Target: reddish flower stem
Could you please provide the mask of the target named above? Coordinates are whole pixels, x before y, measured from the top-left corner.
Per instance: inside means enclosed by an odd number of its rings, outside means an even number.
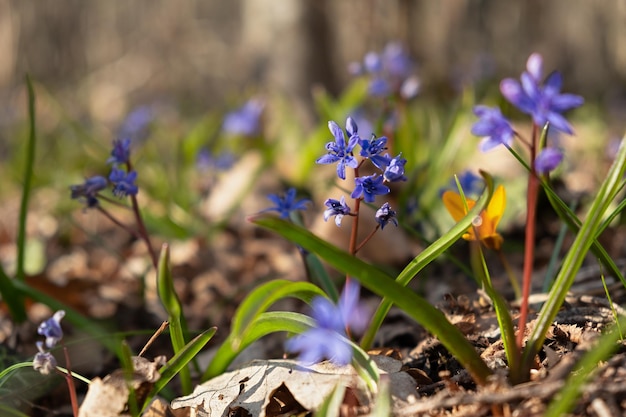
[[[78,417],[79,413],[78,403],[77,399],[75,386],[71,372],[69,354],[67,349],[64,345],[63,349],[65,358],[66,366],[67,373],[64,373],[64,377],[65,377],[68,388],[72,410],[74,417]]]
[[[537,146],[538,126],[533,124],[532,136],[530,150],[530,165],[531,171],[529,174],[527,192],[527,202],[526,225],[525,244],[522,289],[522,294],[519,319],[518,324],[517,345],[520,351],[523,349],[523,342],[529,310],[528,301],[530,294],[534,261],[534,251],[536,224],[536,214],[538,194],[540,184],[535,169],[535,159],[537,151]]]

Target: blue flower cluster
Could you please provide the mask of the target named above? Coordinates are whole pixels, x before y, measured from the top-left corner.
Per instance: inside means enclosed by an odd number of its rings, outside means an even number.
[[[384,183],[403,181],[407,179],[404,173],[407,160],[402,157],[402,153],[392,158],[388,153],[382,154],[386,151],[387,138],[373,136],[369,139],[362,139],[358,133],[358,126],[352,118],[348,117],[346,121],[345,133],[335,121],[328,122],[329,129],[334,138],[332,142],[326,144],[327,153],[316,160],[317,164],[330,164],[337,163],[337,176],[342,180],[346,180],[346,167],[356,169],[366,160],[370,160],[375,167],[382,172],[355,178],[355,187],[351,194],[352,199],[361,199],[368,203],[373,203],[377,195],[387,195],[391,189]],[[345,198],[341,196],[341,200],[329,199],[325,201],[326,208],[323,219],[328,220],[331,216],[335,216],[335,224],[339,227],[344,216],[352,215],[350,207],[345,203]],[[395,217],[395,213],[386,202],[387,215],[376,215],[376,219],[383,228],[390,220],[397,225],[397,221],[388,215],[392,213]],[[360,147],[361,162],[354,155],[354,151],[357,145]]]
[[[563,115],[565,111],[579,107],[585,101],[578,95],[561,93],[562,77],[559,72],[552,72],[543,82],[543,60],[540,54],[534,53],[527,60],[526,71],[521,74],[520,81],[509,78],[503,80],[500,84],[500,90],[502,94],[511,104],[524,113],[530,115],[535,125],[542,128],[547,124],[555,130],[569,134],[573,134],[573,129]],[[484,106],[475,106],[474,113],[480,118],[474,125],[472,129],[473,134],[484,138],[480,145],[481,151],[488,151],[500,145],[510,147],[516,134],[509,120],[503,116],[499,108],[491,108]],[[535,167],[538,173],[543,174],[550,172],[558,166],[564,157],[561,150],[554,147],[547,147],[540,152],[535,161]]]
[[[45,343],[42,341],[37,341],[36,343],[38,351],[33,360],[33,369],[46,376],[56,369],[57,363],[55,357],[48,351],[45,349],[52,349],[63,338],[63,332],[60,323],[61,319],[65,316],[65,311],[59,310],[50,318],[41,323],[38,327],[38,334],[45,337]]]
[[[106,163],[112,165],[108,178],[98,175],[87,178],[84,183],[70,186],[71,198],[76,199],[85,203],[86,207],[91,208],[99,206],[99,193],[110,186],[114,195],[120,198],[128,196],[135,196],[138,192],[138,187],[135,182],[137,178],[137,172],[131,169],[130,154],[131,140],[127,138],[113,141],[113,148]]]

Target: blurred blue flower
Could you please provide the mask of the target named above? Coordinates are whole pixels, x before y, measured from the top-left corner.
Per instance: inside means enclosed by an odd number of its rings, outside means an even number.
[[[132,110],[122,122],[118,130],[118,137],[127,138],[135,142],[145,139],[148,133],[148,127],[155,117],[155,110],[150,106],[143,105],[145,106],[139,106]]]
[[[360,142],[361,149],[360,154],[362,156],[369,159],[376,167],[382,170],[389,164],[390,160],[388,155],[384,156],[380,154],[386,150],[387,137],[383,137],[377,138],[373,133],[370,140],[365,139],[361,139]]]
[[[478,148],[483,152],[488,151],[500,145],[511,146],[515,135],[511,123],[502,114],[499,108],[492,108],[482,105],[478,105],[473,108],[474,114],[480,118],[472,127],[471,132],[475,135],[483,138]]]
[[[462,189],[464,194],[468,196],[480,194],[484,185],[484,181],[483,178],[469,170],[467,170],[458,175],[457,174],[458,181]],[[442,193],[446,190],[450,190],[458,193],[458,188],[456,179],[453,177],[450,181],[448,187],[442,189]]]
[[[138,188],[135,184],[137,176],[137,172],[133,170],[127,174],[124,170],[113,167],[109,175],[109,180],[114,186],[113,190],[113,194],[118,197],[124,197],[130,195],[136,195],[138,192]]]
[[[346,328],[355,334],[363,331],[368,322],[368,312],[359,303],[359,296],[360,288],[357,282],[348,281],[337,305],[335,305],[325,297],[316,297],[312,302],[312,317],[315,323],[314,327],[300,335],[287,340],[286,347],[289,352],[298,352],[300,360],[307,364],[317,363],[325,358],[339,365],[345,365],[351,362],[352,356],[352,348],[348,342]]]
[[[55,346],[58,341],[63,337],[63,332],[60,323],[65,314],[65,310],[57,310],[52,317],[44,321],[39,325],[37,330],[39,334],[46,338],[45,342],[46,348],[51,348]]]
[[[384,97],[394,94],[398,94],[405,99],[409,99],[418,94],[420,87],[420,81],[414,74],[415,66],[411,58],[406,50],[400,43],[393,42],[386,45],[382,53],[368,52],[364,57],[362,66],[354,63],[349,67],[351,72],[356,75],[365,72],[371,75],[368,91],[371,96]]]
[[[344,196],[341,196],[340,200],[332,199],[327,199],[324,204],[328,207],[324,212],[323,217],[326,222],[331,216],[335,216],[335,222],[338,227],[341,226],[341,222],[344,216],[349,215],[351,211],[350,207],[346,204]]]
[[[306,210],[306,204],[311,200],[305,199],[301,199],[296,201],[296,188],[290,188],[283,197],[276,194],[272,194],[268,195],[268,199],[270,199],[276,206],[268,208],[263,211],[275,211],[279,213],[281,218],[289,219],[291,212],[299,210]]]
[[[373,175],[354,178],[356,186],[351,195],[352,198],[363,198],[365,202],[371,203],[374,202],[376,195],[383,195],[389,193],[390,189],[383,184],[383,177],[373,174]]]
[[[99,202],[97,197],[98,193],[106,188],[108,184],[107,180],[102,176],[93,176],[86,179],[84,183],[70,186],[71,196],[72,199],[78,199],[84,201],[87,207],[91,208],[97,206]]]
[[[223,152],[216,155],[206,148],[202,148],[198,153],[196,159],[196,165],[199,170],[203,171],[210,170],[225,171],[229,169],[234,165],[236,158],[234,154],[230,152]]]
[[[345,179],[345,167],[356,168],[359,162],[352,156],[353,149],[360,139],[357,132],[357,125],[351,117],[348,117],[346,124],[346,130],[350,136],[348,142],[346,143],[344,131],[333,121],[328,121],[328,126],[335,139],[334,142],[328,142],[326,145],[327,154],[317,159],[315,163],[322,164],[327,164],[338,163],[337,168],[337,174],[340,179]]]
[[[382,230],[389,222],[393,223],[397,228],[398,224],[396,217],[396,212],[390,208],[392,207],[386,202],[376,211],[375,218]]]
[[[564,156],[562,152],[555,148],[549,147],[542,150],[536,158],[535,161],[535,170],[540,174],[546,174],[555,169],[562,161]]]
[[[406,181],[407,177],[404,175],[405,169],[404,167],[407,162],[407,160],[403,158],[401,152],[399,155],[390,160],[388,165],[385,169],[383,175],[384,180],[388,182]]]
[[[107,161],[107,164],[127,164],[130,159],[130,148],[131,142],[130,138],[125,138],[123,139],[114,140],[113,144],[113,148],[111,152],[111,155]]]
[[[250,99],[240,108],[226,115],[223,122],[223,129],[227,134],[251,137],[259,134],[261,122],[261,117],[264,107],[264,102],[259,99]]]
[[[534,123],[541,127],[548,123],[556,129],[569,134],[573,134],[573,128],[561,113],[580,106],[585,102],[582,97],[572,94],[561,94],[562,77],[559,72],[552,72],[542,85],[541,80],[543,73],[543,61],[541,55],[534,53],[529,58],[527,62],[527,71],[523,72],[519,81],[509,78],[503,80],[500,85],[501,92],[506,99],[521,111],[532,116]]]
[[[44,350],[43,346],[43,342],[39,341],[35,343],[37,344],[38,351],[33,359],[33,369],[39,372],[43,375],[48,375],[56,369],[57,365],[56,359],[51,353]]]

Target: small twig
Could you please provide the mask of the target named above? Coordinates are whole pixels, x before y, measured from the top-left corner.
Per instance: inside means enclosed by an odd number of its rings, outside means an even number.
[[[160,326],[150,338],[146,343],[138,355],[140,358],[156,339],[156,338],[162,334],[169,325],[169,321],[163,321],[161,325]]]

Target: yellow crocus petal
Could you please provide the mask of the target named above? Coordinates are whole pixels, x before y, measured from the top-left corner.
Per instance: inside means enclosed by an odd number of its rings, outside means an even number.
[[[476,233],[483,244],[490,249],[499,250],[503,242],[503,238],[497,233],[496,228],[501,218],[506,205],[506,194],[503,186],[499,185],[496,189],[485,211],[481,212],[480,216],[462,237],[466,240],[477,240]],[[446,191],[442,196],[443,204],[457,223],[466,215],[468,210],[474,207],[475,201],[471,199],[466,199],[465,205],[462,198],[459,194],[452,191]]]
[[[446,208],[455,221],[460,221],[467,213],[465,206],[461,197],[458,193],[451,191],[445,191],[442,196],[442,200]],[[470,199],[466,199],[468,209],[470,209],[474,206],[475,202]]]
[[[487,207],[487,216],[493,226],[494,232],[502,216],[506,206],[506,193],[504,187],[500,184],[496,189]]]

